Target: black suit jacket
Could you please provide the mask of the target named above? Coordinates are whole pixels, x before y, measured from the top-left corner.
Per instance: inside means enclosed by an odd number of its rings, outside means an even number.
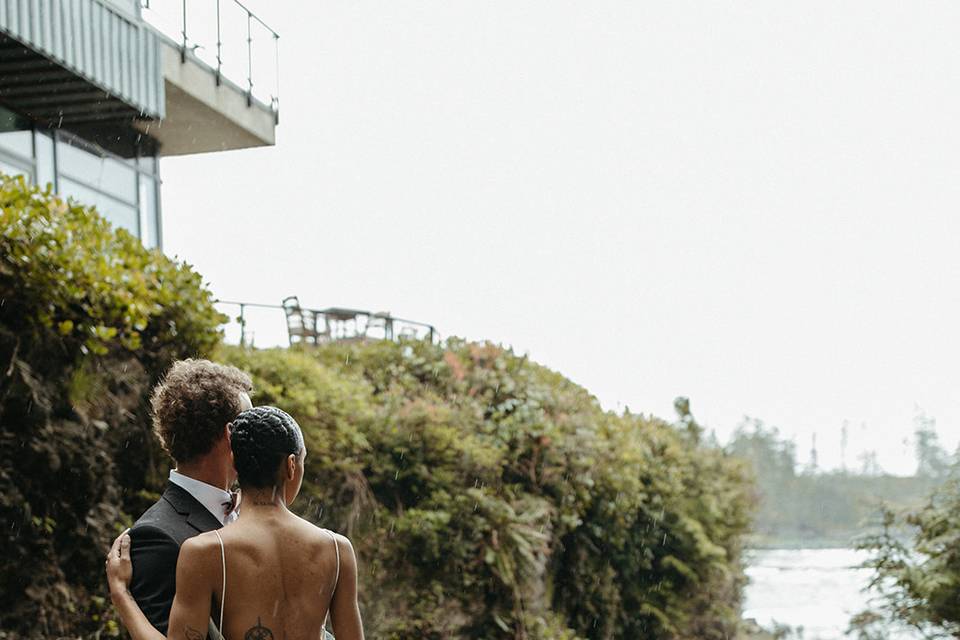
[[[133,573],[130,590],[145,615],[157,629],[166,634],[172,605],[176,589],[176,567],[180,546],[186,539],[201,533],[221,528],[221,522],[184,489],[169,482],[160,499],[141,516],[130,530]]]

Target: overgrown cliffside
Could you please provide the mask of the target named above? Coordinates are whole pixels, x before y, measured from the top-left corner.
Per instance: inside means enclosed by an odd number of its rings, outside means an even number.
[[[296,416],[306,432],[309,451],[305,489],[297,508],[308,518],[352,536],[359,551],[367,623],[378,638],[731,638],[739,617],[741,541],[749,522],[749,491],[740,463],[659,419],[603,412],[591,395],[562,376],[498,346],[451,340],[444,344],[404,343],[333,344],[309,351],[224,349],[222,358],[254,374],[255,402],[280,406]]]

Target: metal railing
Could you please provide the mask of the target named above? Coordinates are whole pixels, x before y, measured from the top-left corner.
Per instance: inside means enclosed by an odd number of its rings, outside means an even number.
[[[297,307],[293,315],[299,315],[296,321],[291,321],[291,306],[256,303],[227,300],[216,300],[215,305],[230,318],[224,328],[227,342],[248,346],[267,347],[286,346],[298,343],[320,344],[325,342],[375,340],[420,339],[432,341],[439,339],[439,334],[434,326],[424,323],[396,317],[388,313],[339,308],[311,309]],[[316,329],[309,333],[313,340],[306,339],[303,332],[297,329],[302,326],[304,317],[310,318],[308,324]]]
[[[179,44],[183,61],[192,55],[214,70],[217,84],[227,79],[246,92],[249,105],[255,100],[269,107],[275,114],[279,114],[279,35],[261,19],[238,0],[140,0],[143,18],[156,29]]]

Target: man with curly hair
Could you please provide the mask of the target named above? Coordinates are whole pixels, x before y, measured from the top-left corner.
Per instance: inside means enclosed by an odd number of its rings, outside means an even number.
[[[228,436],[228,424],[242,411],[251,407],[250,393],[253,386],[249,376],[236,368],[198,359],[175,362],[153,391],[151,400],[154,417],[154,429],[164,448],[177,465],[170,472],[169,481],[160,499],[139,518],[130,531],[133,574],[129,590],[147,617],[156,628],[165,634],[176,589],[175,578],[181,543],[197,534],[217,529],[236,518],[236,497],[228,491],[237,478]]]

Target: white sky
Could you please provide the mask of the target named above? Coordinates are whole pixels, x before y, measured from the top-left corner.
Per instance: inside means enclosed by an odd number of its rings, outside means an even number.
[[[960,437],[960,394],[957,387],[960,315],[960,37],[960,5],[955,2],[689,2],[521,0],[331,0],[303,3],[247,2],[281,34],[281,122],[274,148],[163,160],[164,249],[194,264],[221,298],[274,303],[293,293],[308,307],[345,306],[382,310],[435,324],[443,334],[507,343],[592,390],[606,407],[673,417],[672,398],[687,394],[699,419],[725,439],[744,413],[761,418],[796,438],[803,459],[817,431],[822,465],[838,465],[841,422],[851,422],[849,465],[863,448],[877,448],[881,467],[902,474],[913,470],[912,450],[905,445],[917,404],[937,419],[941,437],[952,450]]]

